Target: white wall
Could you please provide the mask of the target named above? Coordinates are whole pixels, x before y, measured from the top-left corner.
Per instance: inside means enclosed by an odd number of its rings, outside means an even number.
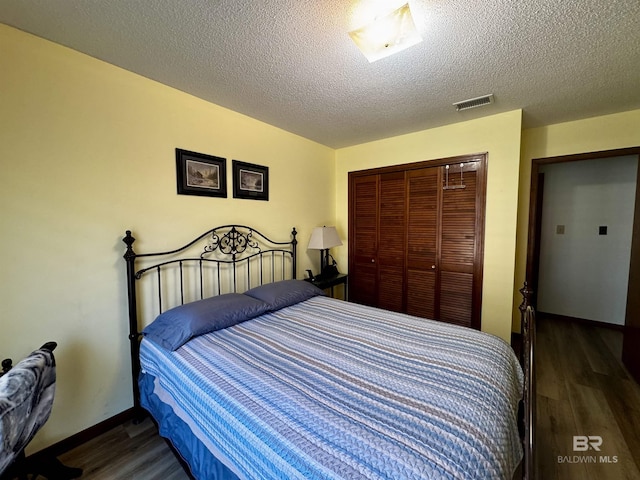
[[[543,312],[622,325],[625,321],[625,314],[638,160],[637,156],[621,157],[546,165],[539,170],[545,173],[543,205],[539,281],[538,309]],[[599,235],[599,226],[607,226],[607,235]],[[557,233],[557,226],[564,226],[564,234]]]

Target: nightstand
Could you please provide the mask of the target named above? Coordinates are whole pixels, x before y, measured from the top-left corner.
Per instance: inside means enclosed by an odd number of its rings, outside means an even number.
[[[343,283],[344,287],[344,300],[348,301],[348,274],[339,274],[328,277],[317,276],[312,280],[308,278],[304,279],[314,285],[323,290],[330,289],[332,298],[334,295],[334,287]]]

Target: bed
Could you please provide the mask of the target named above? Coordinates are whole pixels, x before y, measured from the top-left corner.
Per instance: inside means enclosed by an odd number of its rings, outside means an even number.
[[[426,479],[434,478],[511,479],[519,467],[524,478],[533,478],[534,398],[533,384],[533,309],[528,305],[529,289],[523,288],[523,348],[519,358],[502,339],[471,329],[394,313],[327,297],[310,283],[296,279],[296,229],[285,242],[275,242],[251,227],[230,224],[209,230],[181,248],[154,253],[135,253],[131,231],[125,235],[134,410],[150,412],[163,435],[185,461],[195,479],[305,478],[330,479]]]

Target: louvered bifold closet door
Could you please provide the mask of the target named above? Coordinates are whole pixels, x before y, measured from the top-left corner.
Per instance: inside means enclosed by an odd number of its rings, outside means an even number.
[[[407,313],[426,318],[436,319],[436,301],[438,226],[438,195],[441,190],[439,180],[439,168],[425,168],[407,172],[407,200],[408,204],[406,270],[406,297]]]
[[[483,255],[484,245],[484,214],[486,187],[486,155],[479,154],[354,172],[349,173],[349,294],[352,301],[426,318],[454,323],[481,329]]]
[[[404,293],[405,243],[405,172],[395,172],[380,175],[379,184],[379,212],[377,261],[378,265],[378,301],[377,306],[384,309],[400,312],[405,311],[403,298]]]
[[[477,236],[483,229],[479,223],[477,207],[478,207],[477,173],[480,161],[449,166],[448,188],[446,181],[446,167],[442,167],[442,194],[440,228],[441,232],[440,256],[438,268],[439,272],[439,320],[471,327],[479,321],[479,312],[474,312],[473,306],[474,294],[474,281],[481,281],[477,278]]]
[[[377,305],[377,294],[378,286],[376,256],[377,258],[378,214],[378,175],[373,175],[354,178],[350,185],[350,234],[349,292],[350,300],[355,302],[373,306]]]

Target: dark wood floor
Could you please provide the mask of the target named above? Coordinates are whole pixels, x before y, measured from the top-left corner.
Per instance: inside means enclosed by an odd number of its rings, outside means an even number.
[[[640,388],[621,364],[622,335],[620,331],[577,323],[539,318],[537,359],[538,375],[537,388],[538,398],[538,433],[537,454],[539,470],[538,478],[545,480],[560,479],[564,480],[579,479],[607,480],[640,479]],[[601,451],[573,451],[573,436],[602,436]],[[605,463],[606,458],[612,461],[617,463]],[[595,463],[578,463],[595,460]]]
[[[136,425],[130,422],[115,428],[104,434],[57,458],[66,465],[83,469],[82,479],[91,480],[118,480],[122,479],[151,480],[159,479],[164,480],[188,480],[192,477],[187,475],[175,456],[166,443],[158,434],[155,425],[148,418],[140,424]]]
[[[640,388],[630,377],[620,362],[622,335],[620,331],[568,322],[538,318],[538,448],[538,478],[542,480],[565,480],[580,479],[607,480],[640,479]],[[83,479],[142,479],[185,480],[189,478],[165,443],[158,435],[153,424],[148,419],[140,425],[125,424],[59,457],[66,465],[84,468]],[[602,436],[601,452],[573,452],[573,436]],[[596,458],[596,463],[574,463],[584,461],[583,456],[589,461]],[[604,457],[617,463],[603,463]]]

